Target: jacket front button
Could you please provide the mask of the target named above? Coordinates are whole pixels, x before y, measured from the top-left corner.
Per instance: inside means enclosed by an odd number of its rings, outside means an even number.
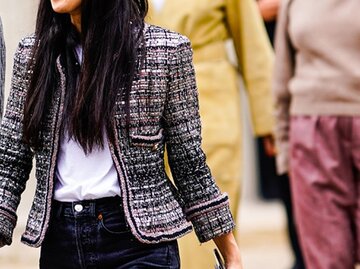
[[[158,143],[156,144],[152,147],[152,151],[156,151],[159,147],[159,144]]]

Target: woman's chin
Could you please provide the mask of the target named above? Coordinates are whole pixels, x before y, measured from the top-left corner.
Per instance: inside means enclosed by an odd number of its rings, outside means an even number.
[[[51,0],[51,4],[54,11],[54,12],[59,13],[67,13],[69,14],[74,13],[80,10],[82,0]]]

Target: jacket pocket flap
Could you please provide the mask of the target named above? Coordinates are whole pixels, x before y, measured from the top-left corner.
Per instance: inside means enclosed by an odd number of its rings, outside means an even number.
[[[131,143],[132,145],[142,147],[150,147],[152,148],[159,145],[159,144],[163,142],[164,138],[163,131],[163,129],[160,129],[158,133],[155,135],[140,135],[132,134],[130,135]]]

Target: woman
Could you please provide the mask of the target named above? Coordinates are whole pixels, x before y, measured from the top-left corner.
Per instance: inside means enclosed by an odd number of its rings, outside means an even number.
[[[0,120],[1,120],[3,112],[4,94],[5,73],[5,56],[6,58],[5,51],[5,46],[3,34],[3,29],[1,19],[0,17]]]
[[[147,7],[147,1],[111,0],[40,0],[35,36],[22,39],[16,53],[12,87],[0,134],[0,245],[10,245],[17,216],[15,212],[31,168],[33,155],[36,160],[36,175],[38,183],[26,230],[21,240],[32,247],[41,247],[40,268],[180,268],[176,239],[191,231],[191,224],[186,220],[191,220],[201,242],[214,239],[225,259],[228,268],[241,268],[239,252],[231,232],[234,227],[226,195],[220,193],[213,180],[200,147],[200,124],[191,49],[187,38],[161,28],[144,24]],[[176,187],[169,181],[164,171],[163,156],[166,143]]]
[[[194,63],[199,91],[200,112],[203,125],[203,147],[206,154],[208,163],[220,189],[229,194],[231,211],[236,219],[240,200],[242,173],[242,138],[240,90],[239,77],[243,78],[249,99],[254,133],[260,137],[265,137],[272,133],[273,127],[272,114],[271,81],[273,53],[263,25],[261,17],[253,0],[181,0],[177,1],[163,0],[151,0],[147,21],[184,34],[190,39],[194,50]],[[213,246],[211,244],[194,249],[193,244],[198,245],[196,235],[189,235],[180,241],[180,250],[185,269],[211,268]],[[228,55],[227,45],[230,41],[234,44],[238,66],[234,65]],[[195,250],[198,254],[196,258],[192,257]]]
[[[276,68],[274,86],[277,120],[277,140],[279,172],[284,173],[290,170],[292,192],[294,200],[295,214],[306,265],[310,269],[354,268],[356,263],[360,261],[360,184],[359,178],[360,164],[360,99],[359,95],[360,75],[360,21],[356,14],[360,7],[360,2],[355,0],[343,1],[327,1],[293,0],[284,1],[278,22],[276,41]]]

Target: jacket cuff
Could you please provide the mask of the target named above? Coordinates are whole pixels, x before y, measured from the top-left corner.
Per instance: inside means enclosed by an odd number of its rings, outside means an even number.
[[[6,210],[0,208],[0,247],[4,246],[5,245],[11,245],[12,241],[13,232],[16,225],[17,219],[18,218]]]
[[[195,232],[198,238],[201,243],[206,242],[212,239],[221,235],[226,234],[230,232],[235,228],[235,224],[229,207],[229,200],[227,194],[223,194],[218,197],[206,203],[198,205],[185,211],[188,218],[192,223],[194,227]]]

